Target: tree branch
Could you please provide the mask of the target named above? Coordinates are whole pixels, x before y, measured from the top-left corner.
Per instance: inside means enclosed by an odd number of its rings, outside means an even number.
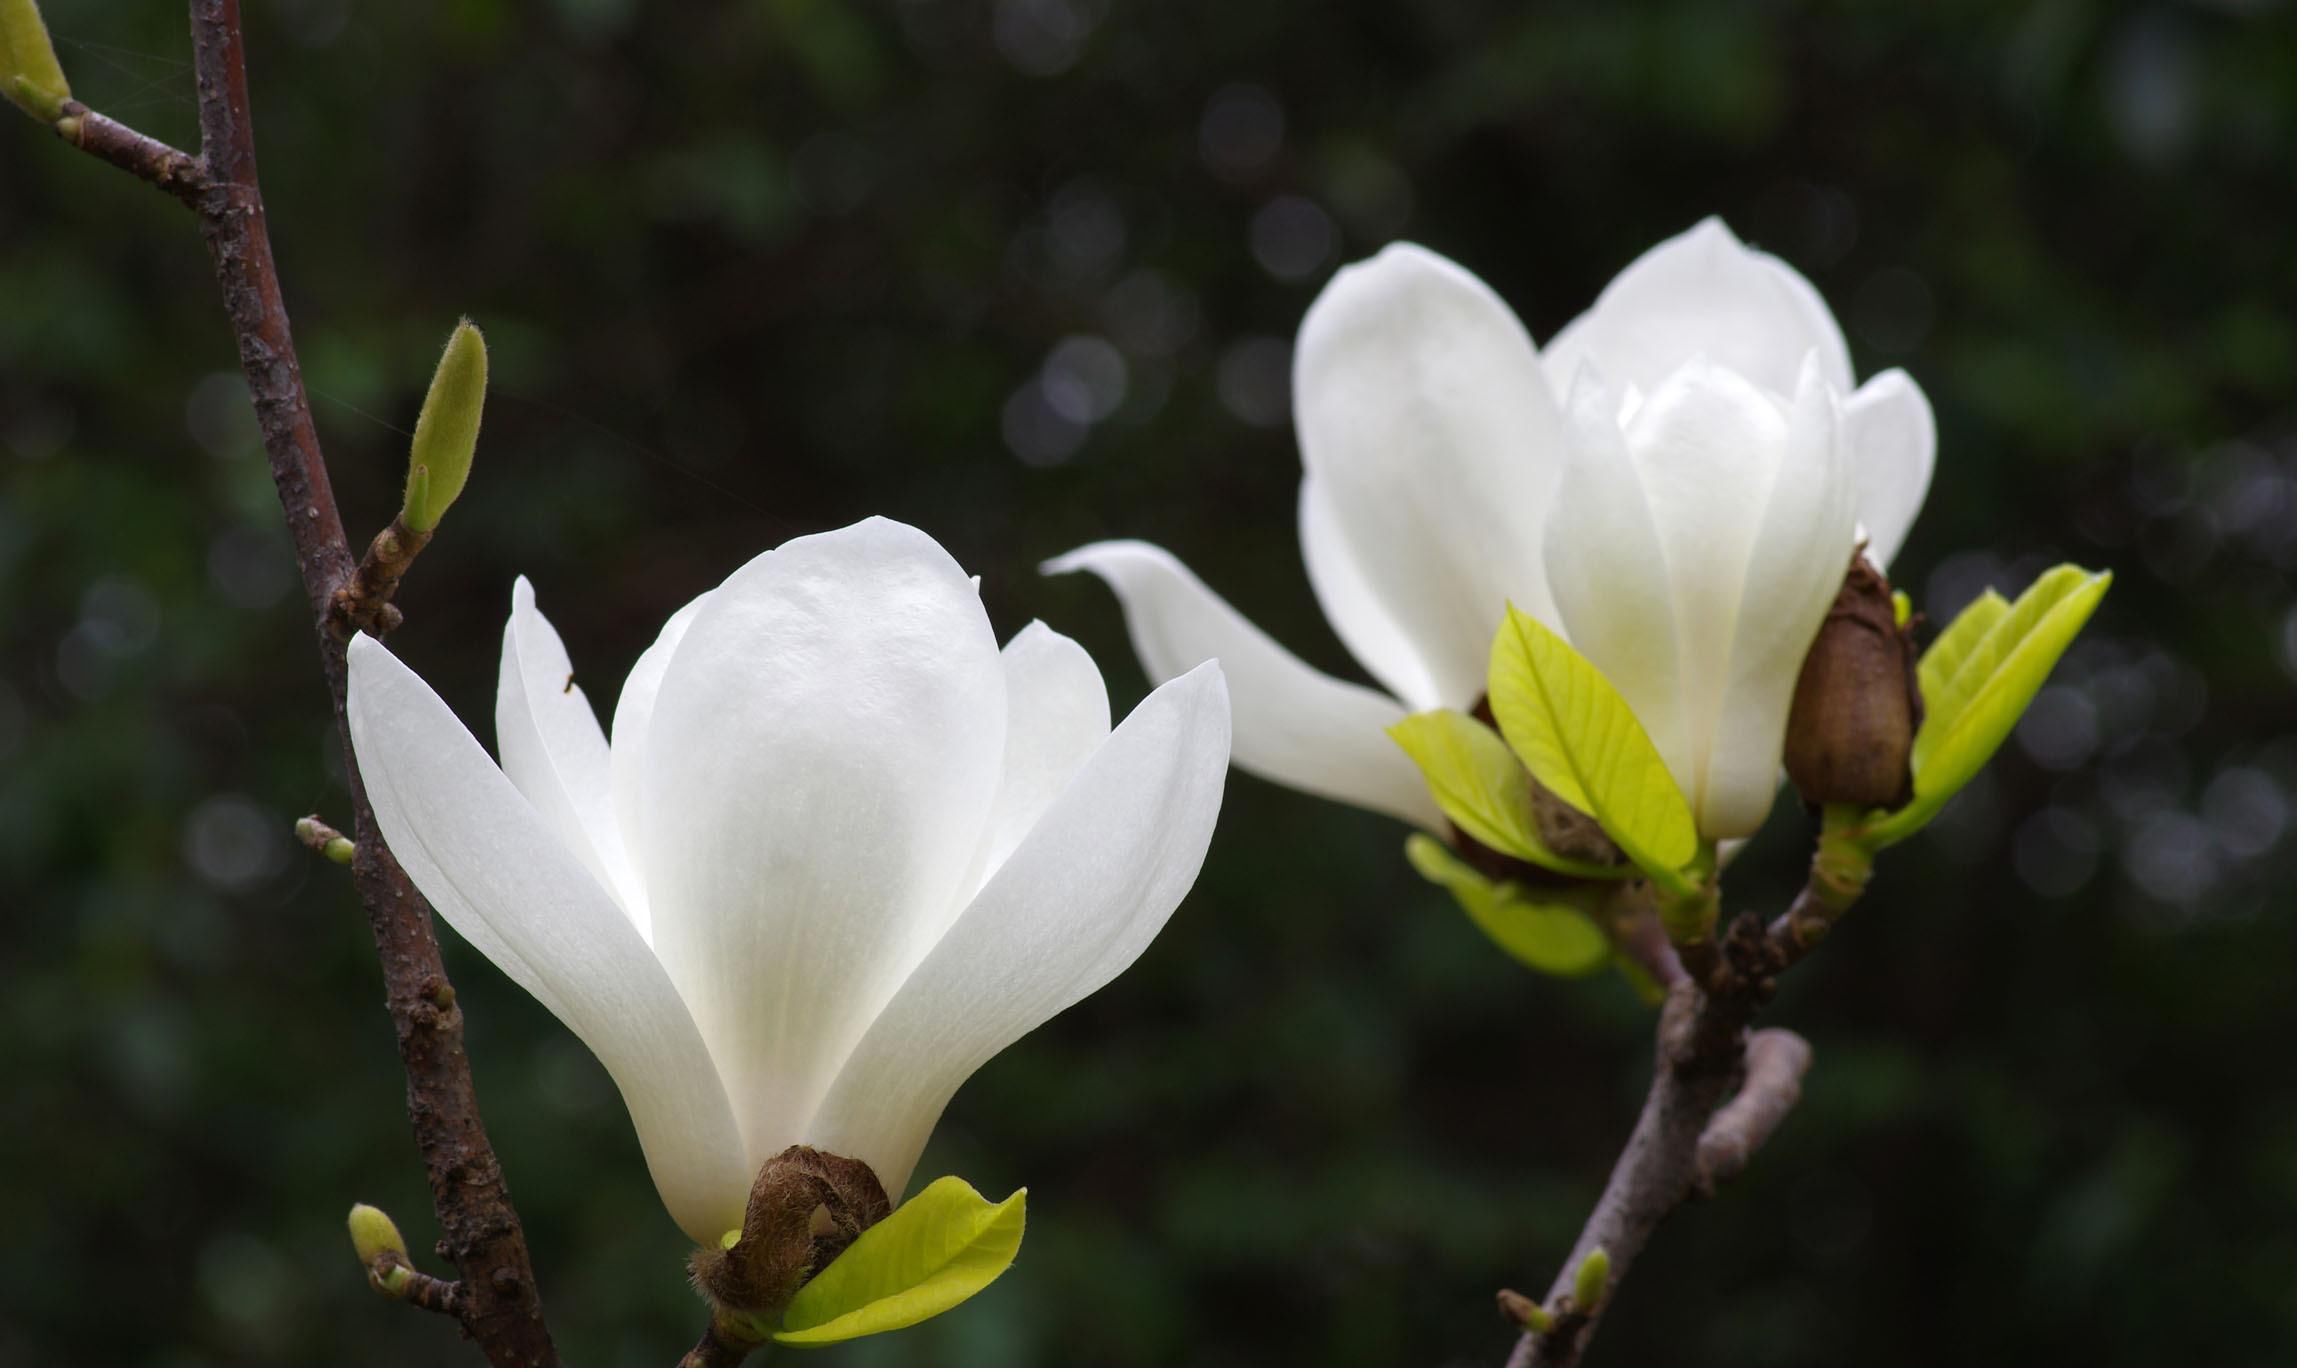
[[[1588,1220],[1546,1297],[1547,1329],[1525,1328],[1507,1362],[1509,1368],[1574,1368],[1614,1298],[1609,1292],[1593,1307],[1578,1306],[1572,1298],[1577,1272],[1589,1253],[1600,1248],[1609,1255],[1609,1288],[1615,1289],[1663,1219],[1687,1199],[1738,1173],[1794,1106],[1811,1047],[1792,1032],[1773,1030],[1747,1035],[1747,1025],[1775,988],[1775,976],[1809,948],[1800,938],[1767,929],[1752,915],[1741,915],[1720,939],[1685,955],[1687,974],[1670,988],[1657,1028],[1654,1076],[1641,1113]],[[1790,925],[1792,910],[1778,924]]]
[[[408,1086],[408,1109],[442,1231],[438,1249],[462,1274],[456,1283],[430,1280],[418,1302],[454,1315],[497,1368],[552,1366],[558,1361],[541,1313],[524,1235],[482,1122],[462,1040],[462,1019],[433,934],[430,911],[378,833],[346,725],[347,632],[335,610],[336,595],[355,571],[309,408],[278,282],[257,175],[238,0],[190,0],[201,149],[196,159],[71,100],[64,105],[53,130],[80,149],[145,180],[187,204],[198,217],[239,353],[311,610],[351,791],[356,849],[352,874],[376,941]]]

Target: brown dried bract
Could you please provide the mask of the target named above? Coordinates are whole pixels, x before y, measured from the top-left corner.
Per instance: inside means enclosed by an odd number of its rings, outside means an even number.
[[[1897,625],[1890,584],[1862,553],[1854,557],[1844,583],[1806,657],[1798,679],[1786,735],[1785,768],[1804,799],[1812,804],[1847,804],[1872,808],[1900,807],[1912,797],[1911,747],[1921,714],[1912,626]]]
[[[852,1244],[862,1232],[889,1214],[892,1206],[877,1176],[865,1162],[798,1145],[781,1152],[763,1164],[752,1188],[739,1240],[730,1248],[702,1247],[690,1259],[694,1283],[719,1309],[755,1315],[777,1315],[804,1284]]]

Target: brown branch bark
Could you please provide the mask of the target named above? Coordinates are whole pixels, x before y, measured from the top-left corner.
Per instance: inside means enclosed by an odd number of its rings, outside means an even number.
[[[425,1288],[433,1308],[451,1313],[497,1368],[554,1366],[558,1359],[544,1323],[524,1236],[482,1121],[462,1039],[462,1018],[444,969],[427,906],[379,835],[348,734],[345,708],[347,627],[334,605],[355,569],[311,416],[281,294],[258,182],[238,0],[190,0],[201,149],[196,159],[72,101],[53,128],[73,145],[164,190],[193,209],[208,247],[307,594],[351,791],[356,849],[352,875],[377,945],[407,1084],[407,1106],[443,1235],[437,1250],[459,1270],[460,1280]]]
[[[1687,974],[1670,988],[1658,1025],[1653,1079],[1639,1117],[1594,1209],[1546,1296],[1552,1328],[1523,1331],[1508,1360],[1508,1368],[1573,1368],[1615,1299],[1616,1289],[1663,1220],[1689,1197],[1738,1172],[1792,1108],[1810,1058],[1809,1045],[1787,1031],[1764,1031],[1749,1039],[1746,1026],[1772,993],[1776,975],[1817,942],[1778,930],[1796,925],[1792,908],[1772,929],[1743,914],[1718,942],[1703,943],[1684,956]],[[1577,1271],[1590,1252],[1600,1247],[1610,1257],[1610,1291],[1592,1308],[1576,1306],[1571,1299]]]

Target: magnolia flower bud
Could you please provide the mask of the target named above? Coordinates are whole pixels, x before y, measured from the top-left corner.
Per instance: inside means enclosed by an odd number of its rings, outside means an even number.
[[[1911,627],[1898,624],[1890,583],[1862,554],[1855,559],[1800,670],[1788,726],[1784,755],[1786,771],[1807,803],[1891,808],[1911,798],[1910,754],[1922,713]]]
[[[360,1264],[371,1267],[383,1255],[394,1255],[403,1260],[407,1255],[407,1246],[391,1217],[377,1207],[362,1203],[352,1206],[346,1223]]]
[[[892,1206],[878,1178],[866,1163],[795,1144],[767,1161],[756,1176],[742,1226],[729,1244],[698,1249],[689,1261],[694,1282],[719,1310],[755,1317],[777,1315],[809,1280],[843,1252],[863,1231],[889,1214]]]
[[[411,446],[409,472],[401,519],[410,530],[423,535],[432,531],[461,492],[470,472],[484,407],[488,367],[484,337],[467,318],[451,334],[420,413]]]

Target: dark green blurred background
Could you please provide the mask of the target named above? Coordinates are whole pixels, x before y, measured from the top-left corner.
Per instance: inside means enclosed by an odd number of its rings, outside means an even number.
[[[1991,773],[1929,836],[1885,858],[1874,892],[1775,1006],[1818,1050],[1804,1105],[1742,1183],[1673,1220],[1627,1287],[1596,1354],[1604,1365],[2271,1364],[2297,1360],[2297,835],[2297,27],[2280,4],[1573,5],[1052,0],[248,2],[259,142],[286,291],[347,518],[360,537],[387,521],[421,384],[458,313],[487,327],[497,376],[476,478],[406,587],[399,649],[487,737],[511,577],[530,574],[602,704],[663,616],[764,546],[878,511],[922,524],[976,570],[1001,633],[1040,616],[1093,648],[1124,707],[1143,685],[1104,590],[1034,575],[1039,558],[1109,534],[1157,539],[1312,661],[1355,673],[1313,606],[1296,548],[1285,347],[1331,269],[1408,235],[1480,271],[1545,339],[1637,251],[1712,211],[1807,272],[1839,310],[1862,372],[1904,364],[1938,407],[1939,478],[1898,570],[1934,617],[2063,557],[2117,571],[2112,597]],[[471,1363],[449,1326],[370,1295],[340,1226],[354,1198],[385,1204],[421,1250],[434,1236],[369,941],[344,875],[291,847],[290,820],[343,807],[308,626],[197,233],[173,204],[10,116],[0,138],[0,1363]],[[1596,1192],[1647,1078],[1648,1017],[1616,980],[1560,984],[1518,970],[1405,868],[1398,826],[1238,778],[1199,888],[1133,973],[985,1068],[958,1097],[921,1169],[1033,1194],[1024,1256],[993,1292],[921,1330],[822,1354],[826,1364],[1495,1364],[1507,1346],[1492,1289],[1544,1285]],[[562,1345],[576,1364],[667,1365],[701,1323],[612,1086],[566,1031],[456,941],[472,1058]],[[49,19],[80,96],[179,144],[194,139],[183,12],[168,0],[48,0]],[[1731,905],[1775,909],[1798,873],[1806,827],[1786,803],[1730,884]]]

